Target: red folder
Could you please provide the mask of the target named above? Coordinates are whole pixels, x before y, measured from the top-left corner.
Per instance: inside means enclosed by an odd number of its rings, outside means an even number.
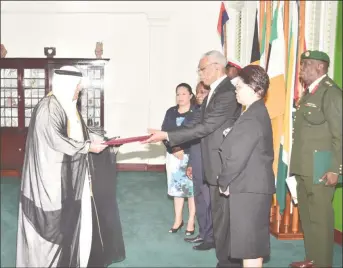
[[[143,141],[144,141],[151,137],[151,135],[148,135],[144,136],[140,136],[127,138],[123,138],[119,139],[117,138],[109,140],[103,143],[103,144],[108,145],[120,145],[128,143]]]

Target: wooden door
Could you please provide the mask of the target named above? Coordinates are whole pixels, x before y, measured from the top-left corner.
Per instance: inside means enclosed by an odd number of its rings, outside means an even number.
[[[39,100],[45,96],[47,90],[46,89],[46,68],[25,68],[19,65],[18,69],[1,69],[1,154],[1,170],[15,170],[21,172],[24,159],[26,139],[32,111],[39,101]]]
[[[0,121],[1,131],[1,169],[14,170],[20,168],[24,154],[24,143],[22,137],[24,133],[20,129],[20,108],[22,99],[20,92],[20,85],[19,81],[20,73],[20,69],[16,68],[3,68],[1,71],[1,117]]]

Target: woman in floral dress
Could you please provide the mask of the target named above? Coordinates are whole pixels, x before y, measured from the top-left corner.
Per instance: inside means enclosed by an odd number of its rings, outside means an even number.
[[[166,160],[166,164],[168,188],[168,195],[174,198],[174,203],[175,217],[173,227],[168,231],[171,233],[176,233],[184,224],[182,214],[185,198],[188,198],[188,202],[189,216],[187,224],[186,235],[190,235],[194,234],[195,224],[195,206],[194,199],[193,182],[186,176],[186,172],[189,156],[189,150],[190,144],[188,143],[181,146],[171,148],[166,141],[165,144],[167,149]],[[195,98],[191,87],[185,83],[181,83],[176,88],[176,99],[177,105],[172,107],[167,110],[162,126],[162,131],[169,131],[181,126],[186,116],[189,118],[189,114],[194,112],[194,102]]]

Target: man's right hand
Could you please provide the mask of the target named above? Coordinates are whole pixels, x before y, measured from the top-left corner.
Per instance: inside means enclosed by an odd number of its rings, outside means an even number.
[[[186,176],[190,179],[192,179],[192,167],[188,166],[190,167],[187,167],[186,172]]]
[[[90,143],[89,152],[96,153],[97,153],[97,154],[101,152],[106,148],[109,146],[101,143],[104,141],[94,141]]]

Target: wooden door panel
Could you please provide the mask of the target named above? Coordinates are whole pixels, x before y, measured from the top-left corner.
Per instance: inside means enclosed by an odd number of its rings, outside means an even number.
[[[1,132],[1,170],[16,170],[21,171],[22,165],[23,165],[25,146],[25,133],[20,132],[16,129],[2,129]]]

